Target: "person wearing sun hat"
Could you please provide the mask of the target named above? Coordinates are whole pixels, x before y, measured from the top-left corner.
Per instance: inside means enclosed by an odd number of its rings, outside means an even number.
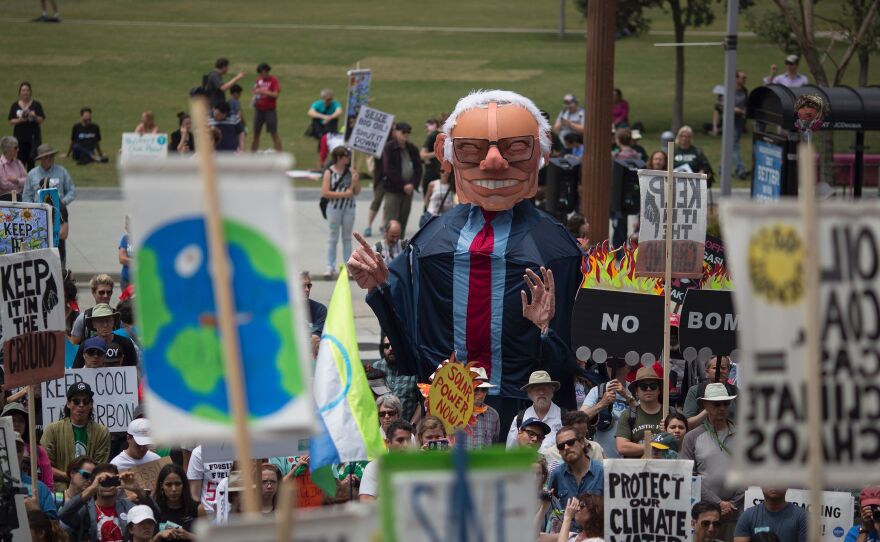
[[[45,188],[57,188],[63,205],[69,205],[76,197],[75,186],[71,177],[67,170],[62,166],[55,164],[55,156],[57,152],[51,145],[43,144],[38,147],[35,159],[40,163],[28,172],[22,196],[22,202],[39,203],[37,196],[38,190]]]
[[[731,467],[731,452],[736,444],[736,428],[728,418],[729,403],[735,399],[737,395],[731,395],[723,383],[709,383],[699,400],[702,406],[707,412],[707,418],[699,425],[691,429],[685,436],[680,458],[694,460],[694,474],[703,476],[702,499],[719,504],[722,510],[721,525],[718,535],[718,539],[727,540],[733,539],[733,531],[744,503],[745,488],[731,486],[725,483],[725,478]]]
[[[103,342],[105,351],[103,363],[105,367],[136,366],[138,361],[137,351],[131,339],[114,333],[114,328],[119,314],[106,303],[98,303],[92,309],[85,322],[86,327],[93,327],[98,335],[81,344],[74,359],[73,368],[76,369],[85,367],[85,350],[90,349],[95,349],[98,343],[95,339]],[[85,346],[88,341],[90,346]]]
[[[639,458],[643,456],[644,450],[643,442],[646,430],[656,434],[662,431],[662,422],[664,417],[661,400],[662,394],[662,381],[653,368],[643,367],[637,371],[635,379],[627,386],[630,392],[639,402],[637,406],[630,405],[629,410],[622,413],[617,425],[616,446],[619,454],[625,458]]]
[[[521,387],[532,402],[531,406],[519,412],[512,422],[506,440],[506,445],[508,449],[516,446],[517,434],[524,420],[536,418],[550,427],[550,432],[546,434],[540,448],[542,450],[555,445],[556,432],[562,425],[562,410],[553,400],[554,393],[560,389],[560,382],[553,380],[547,371],[542,370],[531,373],[527,384]]]
[[[474,403],[474,416],[476,421],[472,427],[473,434],[467,435],[465,443],[467,449],[475,449],[488,446],[500,441],[500,416],[494,408],[485,404],[489,389],[497,387],[490,383],[485,369],[481,367],[475,367],[470,369],[474,374],[475,380],[478,384],[474,391],[475,398]]]

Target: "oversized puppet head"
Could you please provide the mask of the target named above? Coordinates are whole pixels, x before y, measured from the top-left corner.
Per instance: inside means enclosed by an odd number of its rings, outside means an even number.
[[[461,202],[474,204],[488,211],[501,211],[509,209],[522,200],[534,196],[538,186],[538,171],[548,158],[550,150],[550,126],[532,101],[514,92],[498,90],[474,91],[460,100],[442,128],[442,133],[438,135],[434,150],[445,171],[455,170],[456,192]]]

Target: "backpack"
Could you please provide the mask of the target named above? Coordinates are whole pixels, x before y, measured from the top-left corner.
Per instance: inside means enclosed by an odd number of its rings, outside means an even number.
[[[189,92],[190,97],[202,96],[206,97],[210,95],[209,88],[208,89],[209,77],[208,79],[209,74],[203,74],[200,85],[195,87],[191,88]]]

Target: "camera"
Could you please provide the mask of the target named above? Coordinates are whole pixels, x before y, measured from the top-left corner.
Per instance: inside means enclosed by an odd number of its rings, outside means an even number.
[[[438,440],[432,441],[428,443],[428,450],[448,450],[449,446],[448,440],[444,439],[440,439]]]
[[[876,523],[880,523],[880,506],[872,506],[871,509],[873,520]]]
[[[610,430],[614,423],[614,420],[612,412],[612,406],[610,406],[602,410],[598,413],[597,417],[597,421],[595,427],[597,431],[606,431]]]
[[[103,487],[117,487],[121,485],[121,481],[119,476],[110,476],[112,477],[107,477],[100,481],[99,485]]]

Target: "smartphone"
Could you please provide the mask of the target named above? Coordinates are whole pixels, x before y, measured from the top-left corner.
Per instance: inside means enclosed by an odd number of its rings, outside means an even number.
[[[117,487],[121,485],[121,481],[119,476],[113,476],[102,479],[99,483],[100,486],[105,487]]]
[[[441,439],[433,441],[428,443],[428,450],[448,450],[449,446],[449,441],[446,439]]]
[[[170,521],[168,521],[159,524],[159,530],[160,532],[164,530],[169,529],[182,528],[182,527],[174,522]]]

